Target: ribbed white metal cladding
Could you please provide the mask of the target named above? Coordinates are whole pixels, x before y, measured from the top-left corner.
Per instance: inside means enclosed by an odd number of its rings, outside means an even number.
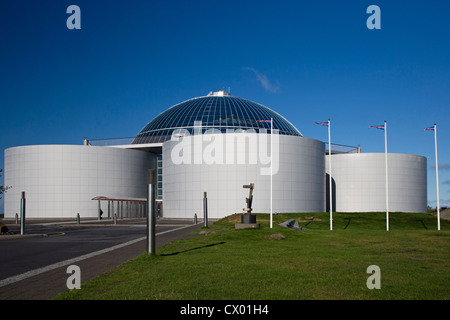
[[[340,212],[384,212],[386,209],[385,153],[353,153],[331,155],[333,168],[332,175],[334,190],[335,211]],[[424,156],[388,153],[389,207],[389,212],[427,212],[427,160]]]
[[[190,151],[191,163],[181,163],[174,158],[174,153],[178,156],[178,141],[166,141],[163,146],[163,187],[164,217],[193,218],[195,214],[202,216],[202,200],[204,192],[208,193],[208,216],[212,218],[220,218],[231,214],[243,212],[248,194],[248,189],[244,189],[243,185],[254,183],[253,200],[253,213],[270,213],[270,164],[261,157],[260,150],[251,143],[252,139],[261,135],[254,132],[253,138],[239,140],[243,133],[229,133],[227,134],[209,134],[203,148],[195,148],[195,136],[183,137],[192,147]],[[317,140],[295,136],[278,135],[278,163],[273,172],[273,212],[323,212],[325,200],[325,168],[324,143]],[[204,155],[207,151],[208,145],[214,138],[223,139],[228,147],[234,149],[234,162],[229,153],[223,152],[223,163],[206,163]],[[237,163],[238,150],[243,150],[246,154],[245,162]],[[270,137],[266,137],[267,146],[270,144]],[[251,163],[250,159],[256,159],[256,163]],[[195,159],[203,161],[194,163]]]
[[[156,156],[146,152],[134,150],[117,148],[73,145],[37,145],[35,146],[23,146],[10,148],[5,150],[5,185],[13,186],[5,195],[5,218],[12,218],[19,212],[20,196],[22,190],[26,192],[27,218],[75,218],[78,212],[83,217],[98,217],[98,201],[90,200],[94,197],[101,196],[111,198],[146,199],[147,170],[155,166]],[[103,207],[104,212],[106,217],[107,208]]]

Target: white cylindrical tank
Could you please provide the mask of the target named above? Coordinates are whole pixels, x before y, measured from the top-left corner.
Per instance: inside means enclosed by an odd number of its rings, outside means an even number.
[[[21,191],[26,191],[26,210],[27,218],[75,218],[78,212],[83,217],[98,217],[98,201],[90,200],[94,197],[101,196],[112,198],[146,199],[147,179],[147,170],[155,167],[155,156],[147,152],[109,147],[101,147],[78,145],[36,145],[9,148],[5,150],[5,160],[4,181],[6,186],[12,186],[5,195],[5,218],[13,218],[19,211]]]
[[[246,133],[232,133],[195,135],[182,138],[178,141],[166,141],[163,145],[163,189],[164,217],[192,218],[196,212],[198,217],[203,217],[203,194],[207,191],[208,207],[208,217],[219,218],[235,213],[241,213],[246,206],[246,199],[249,195],[249,189],[244,189],[243,185],[254,183],[252,213],[270,213],[270,134]],[[280,135],[274,134],[273,196],[273,212],[324,212],[325,182],[324,143],[317,140],[296,136]]]
[[[331,155],[332,159],[333,199],[333,209],[338,212],[382,212],[386,210],[386,204],[385,153],[350,153]],[[416,155],[388,153],[388,195],[390,212],[427,212],[427,161],[425,157]],[[327,175],[329,173],[328,154],[326,160]]]

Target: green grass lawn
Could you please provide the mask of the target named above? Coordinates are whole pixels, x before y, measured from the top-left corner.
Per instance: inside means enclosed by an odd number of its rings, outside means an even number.
[[[257,214],[261,228],[254,230],[235,230],[234,226],[240,216],[230,216],[200,230],[208,233],[193,238],[172,242],[157,250],[157,255],[151,256],[145,253],[99,277],[82,285],[81,289],[69,291],[59,295],[56,299],[136,299],[227,300],[356,299],[450,299],[450,221],[441,220],[441,231],[437,231],[436,217],[426,214],[390,213],[390,231],[386,231],[385,213],[333,213],[333,231],[329,231],[329,213],[295,213],[275,215],[273,229],[269,229],[269,215]],[[381,272],[381,289],[368,289],[366,283],[369,276],[366,272],[369,265],[378,265]],[[307,227],[306,231],[287,229],[277,224],[291,218],[297,219],[300,226]],[[283,239],[269,238],[273,234],[281,234]]]

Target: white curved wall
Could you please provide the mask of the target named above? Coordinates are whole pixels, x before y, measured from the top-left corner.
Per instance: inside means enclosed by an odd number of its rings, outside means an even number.
[[[166,141],[163,145],[163,189],[164,217],[192,218],[196,212],[198,218],[203,218],[203,192],[207,192],[208,200],[208,217],[219,218],[235,213],[242,212],[246,205],[245,200],[249,193],[249,189],[244,189],[243,185],[254,183],[255,187],[253,194],[253,213],[270,213],[270,175],[263,175],[261,169],[270,172],[270,163],[264,163],[260,153],[261,147],[255,148],[255,140],[251,138],[262,139],[261,134],[229,133],[226,134],[209,134],[207,139],[226,139],[223,150],[211,154],[218,155],[217,160],[223,154],[223,164],[214,163],[209,164],[204,154],[212,150],[207,148],[210,142],[204,142],[203,148],[194,148],[196,136],[184,137],[186,145],[191,144],[190,157],[191,163],[179,163],[177,156],[184,155],[185,150],[181,152],[177,141]],[[273,187],[273,212],[324,212],[325,179],[324,144],[317,140],[301,137],[278,135],[279,166],[274,164]],[[243,164],[239,164],[237,158],[238,150],[248,150],[247,159]],[[234,149],[234,162],[227,158],[233,156],[226,147]],[[270,152],[270,135],[266,135],[268,140],[264,140]],[[249,163],[252,156],[256,156],[256,163]],[[248,141],[241,140],[244,134]]]
[[[335,186],[335,206],[334,211],[343,212],[373,212],[386,210],[385,163],[385,153],[356,153],[354,154],[340,154],[332,155],[332,176]],[[427,212],[427,181],[426,158],[418,155],[388,153],[388,170],[389,212]],[[326,170],[329,175],[328,155],[326,156]]]
[[[26,218],[75,218],[78,212],[83,217],[97,217],[98,211],[98,202],[90,199],[96,196],[106,196],[112,198],[146,199],[147,181],[147,170],[154,167],[154,156],[149,153],[135,150],[78,145],[38,145],[34,146],[23,146],[10,148],[5,150],[5,162],[4,179],[5,185],[13,187],[5,194],[5,217],[12,218],[19,212],[21,192],[26,191]]]

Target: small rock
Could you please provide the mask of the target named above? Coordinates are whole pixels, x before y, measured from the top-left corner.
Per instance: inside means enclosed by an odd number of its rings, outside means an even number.
[[[207,235],[216,234],[216,232],[214,231],[201,231],[199,234],[207,236]]]
[[[265,235],[264,237],[268,239],[275,239],[280,240],[285,238],[285,236],[281,234],[277,233],[279,234]]]

